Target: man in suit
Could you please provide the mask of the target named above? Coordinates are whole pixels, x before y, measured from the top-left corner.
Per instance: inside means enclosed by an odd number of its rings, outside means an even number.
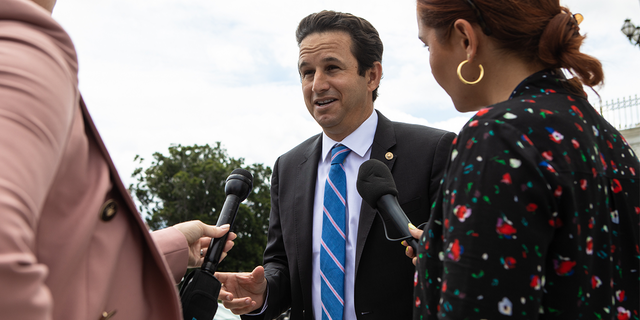
[[[224,285],[220,296],[226,307],[248,319],[273,319],[290,307],[292,319],[358,319],[410,319],[412,315],[414,265],[404,256],[404,247],[386,239],[383,223],[372,208],[363,202],[355,187],[359,165],[369,159],[380,159],[391,169],[399,191],[398,200],[413,223],[419,224],[428,220],[430,206],[437,192],[454,134],[428,127],[392,122],[373,109],[382,72],[381,62],[383,46],[376,29],[367,21],[354,15],[322,10],[301,20],[296,33],[300,51],[298,63],[305,103],[310,113],[324,131],[307,140],[280,157],[274,165],[271,190],[272,202],[268,240],[264,255],[264,267],[258,267],[251,273],[217,274]],[[330,229],[326,221],[334,221],[325,197],[338,191],[338,183],[330,183],[332,150],[336,146],[347,146],[348,154],[342,164],[346,185],[343,200],[345,227],[335,227],[343,233],[344,262],[334,257],[335,264],[342,270],[339,285],[333,285],[325,268],[325,256],[333,257],[335,252],[324,235],[325,228]],[[333,314],[335,303],[325,300],[328,294],[336,297],[339,313]]]

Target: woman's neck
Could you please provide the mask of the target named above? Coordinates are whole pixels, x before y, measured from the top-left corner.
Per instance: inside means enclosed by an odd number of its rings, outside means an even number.
[[[502,55],[496,55],[494,60],[490,65],[492,72],[492,76],[487,78],[486,89],[486,98],[489,105],[508,100],[512,93],[521,82],[531,75],[544,69],[542,66],[525,61],[517,57]]]

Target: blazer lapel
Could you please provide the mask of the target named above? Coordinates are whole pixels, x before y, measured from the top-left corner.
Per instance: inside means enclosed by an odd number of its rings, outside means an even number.
[[[113,162],[99,134],[84,102],[82,96],[80,96],[79,101],[81,108],[84,120],[85,127],[88,127],[89,131],[91,132],[96,143],[104,157],[110,169],[111,177],[113,183],[118,189],[123,196],[124,201],[126,202],[128,206],[130,211],[137,213],[137,210],[135,205],[127,190],[125,189]]]
[[[378,112],[378,123],[372,146],[371,154],[370,158],[379,160],[386,164],[391,171],[397,155],[394,154],[390,160],[386,159],[386,155],[393,146],[395,146],[396,142],[395,132],[391,121],[376,110],[375,112]],[[365,242],[377,213],[374,209],[369,206],[366,202],[362,201],[358,231],[356,251],[356,261],[355,265],[356,275],[356,279]]]
[[[295,246],[298,267],[304,300],[305,310],[311,310],[312,306],[311,292],[312,282],[312,249],[313,211],[318,164],[321,157],[322,135],[318,135],[317,139],[311,142],[305,151],[302,160],[296,169],[295,188],[296,188],[292,213],[294,222],[293,229],[296,241]]]
[[[138,229],[147,246],[147,251],[155,261],[155,264],[149,264],[150,269],[154,267],[159,268],[161,273],[165,276],[164,279],[168,287],[174,287],[173,278],[163,257],[152,239],[147,227],[144,223],[129,193],[124,186],[112,160],[105,146],[89,113],[82,96],[79,96],[79,102],[83,116],[85,127],[85,131],[91,140],[91,135],[101,152],[110,169],[110,175],[113,183],[118,190],[122,199],[128,207],[128,211],[132,213],[132,218],[138,226]],[[179,301],[177,290],[173,290],[175,298],[170,300],[175,303],[174,310],[180,310],[180,306],[176,303]]]

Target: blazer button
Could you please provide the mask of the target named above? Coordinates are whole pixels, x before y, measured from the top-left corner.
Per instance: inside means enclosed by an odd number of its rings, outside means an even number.
[[[105,202],[102,207],[100,211],[100,219],[106,222],[112,220],[115,216],[118,210],[118,206],[116,201],[115,201],[111,199]]]
[[[98,319],[101,320],[107,320],[111,318],[115,315],[116,311],[117,310],[114,310],[110,312],[106,312],[106,311],[102,313],[100,318]]]
[[[388,160],[392,160],[394,158],[394,154],[391,152],[387,152],[385,155],[385,159]]]

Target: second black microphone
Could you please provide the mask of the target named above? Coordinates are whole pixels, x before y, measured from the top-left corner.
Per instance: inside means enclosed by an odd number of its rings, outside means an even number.
[[[408,226],[411,222],[406,215],[399,204],[397,198],[398,192],[392,174],[387,166],[381,161],[375,159],[371,159],[364,162],[359,169],[356,187],[363,200],[373,208],[377,209],[385,225],[385,231],[389,240],[406,240],[416,253],[417,251],[418,243],[411,234]],[[387,232],[390,228],[395,231],[401,236],[397,239],[390,239]]]

